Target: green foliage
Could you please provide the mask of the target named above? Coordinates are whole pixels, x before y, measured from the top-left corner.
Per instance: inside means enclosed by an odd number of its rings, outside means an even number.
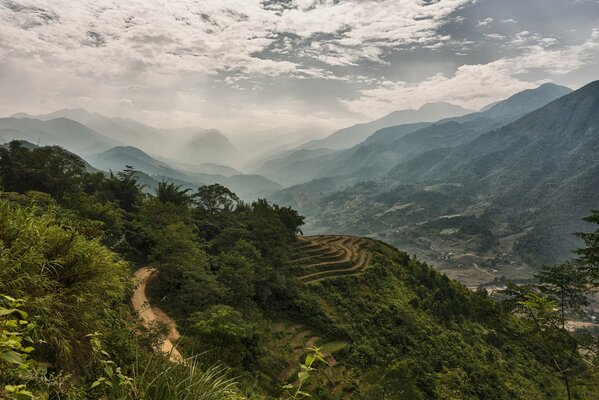
[[[575,260],[556,265],[543,267],[536,277],[539,282],[530,288],[513,288],[517,301],[517,312],[524,315],[530,322],[529,335],[534,338],[534,346],[530,346],[537,354],[538,359],[545,362],[563,380],[568,400],[580,395],[590,387],[598,388],[593,382],[599,378],[598,371],[599,364],[596,355],[599,350],[599,341],[588,332],[570,330],[567,325],[569,320],[586,316],[586,308],[589,304],[589,296],[599,289],[596,272],[599,244],[597,232],[591,233],[581,233],[577,235],[584,240],[587,247],[576,252],[579,257]],[[594,212],[585,220],[599,224],[598,212]]]
[[[132,400],[141,398],[149,400],[239,400],[245,399],[238,389],[235,380],[228,377],[229,371],[225,368],[217,366],[205,367],[195,358],[188,358],[180,363],[172,363],[165,357],[161,355],[151,355],[144,360],[140,359],[136,362],[133,372],[136,388],[130,398]]]
[[[240,312],[235,310],[229,306],[221,305],[216,305],[203,312],[195,313],[189,318],[190,336],[193,344],[197,351],[205,353],[205,358],[223,362],[232,367],[243,367],[250,370],[262,354],[262,334],[255,323],[245,320]]]
[[[108,392],[108,397],[117,399],[122,398],[133,391],[134,381],[131,377],[124,375],[120,366],[117,366],[115,362],[110,359],[110,355],[104,350],[101,339],[102,333],[97,332],[86,335],[90,342],[92,351],[100,366],[102,373],[91,385],[91,389],[101,386],[99,389],[107,386]]]
[[[78,189],[86,174],[84,162],[77,156],[59,147],[41,147],[30,150],[22,146],[20,142],[14,141],[9,144],[8,148],[0,147],[0,181],[5,191],[24,192],[30,190],[36,190],[51,194],[55,198],[60,200],[66,195]]]
[[[34,362],[30,358],[30,354],[34,349],[31,345],[34,341],[29,336],[31,332],[35,327],[35,324],[29,322],[27,313],[21,309],[25,302],[21,299],[15,299],[9,296],[4,295],[0,295],[0,381],[6,381],[8,369],[17,369],[21,371],[26,371],[32,368]],[[33,398],[33,393],[27,390],[26,384],[16,384],[14,385],[3,385],[0,389],[0,397],[4,391],[7,398],[24,399]]]
[[[187,194],[191,189],[181,189],[181,185],[176,185],[170,182],[160,181],[156,189],[156,196],[159,201],[165,203],[169,202],[179,206],[187,205],[192,201],[191,197]]]
[[[317,363],[328,364],[322,353],[320,348],[316,347],[308,349],[309,353],[305,356],[305,361],[299,365],[300,368],[297,374],[297,383],[283,386],[287,400],[296,400],[311,397],[311,394],[303,389],[309,382],[311,378],[317,370],[314,366]]]
[[[237,196],[227,188],[219,184],[213,184],[200,187],[197,192],[193,197],[195,204],[200,208],[210,213],[215,213],[222,210],[229,210],[240,200]]]
[[[35,353],[62,368],[79,369],[86,365],[89,353],[84,338],[88,332],[105,331],[111,322],[118,319],[117,311],[124,300],[129,281],[127,265],[95,239],[88,239],[69,224],[69,219],[60,220],[50,212],[39,215],[34,211],[17,208],[2,200],[0,204],[0,292],[25,300],[26,312],[37,317],[34,339],[43,341],[47,344]]]
[[[595,287],[599,287],[599,227],[592,232],[577,233],[576,235],[583,240],[586,247],[577,250],[576,253],[578,257],[577,261],[582,267],[583,271],[588,273]],[[593,211],[589,216],[585,218],[585,221],[599,226],[599,210]]]
[[[475,293],[391,247],[380,243],[371,245],[372,259],[364,273],[302,285],[290,278],[295,237],[305,220],[296,211],[261,200],[242,203],[234,193],[220,185],[206,185],[193,194],[174,184],[161,182],[155,196],[142,194],[134,169],[108,175],[88,173],[77,159],[55,147],[40,151],[22,149],[16,143],[0,153],[0,178],[6,189],[21,192],[41,190],[23,195],[3,194],[0,203],[0,292],[26,301],[16,308],[28,313],[32,331],[11,330],[12,338],[28,336],[39,344],[27,357],[17,350],[20,360],[36,359],[37,364],[26,381],[9,374],[11,390],[45,391],[55,397],[122,399],[238,399],[240,395],[226,368],[201,366],[195,357],[173,364],[159,354],[146,354],[157,337],[154,331],[135,326],[128,304],[131,287],[129,266],[115,252],[134,260],[154,263],[159,273],[149,289],[152,303],[160,304],[177,321],[183,336],[179,349],[185,354],[199,354],[202,360],[232,367],[245,391],[270,398],[282,395],[278,376],[286,354],[275,345],[266,320],[274,316],[301,321],[322,338],[342,341],[348,345],[335,354],[331,375],[317,374],[314,366],[325,359],[316,347],[303,363],[296,384],[286,388],[290,398],[312,397],[333,400],[349,395],[359,399],[541,399],[562,396],[565,385],[572,383],[576,394],[593,393],[594,387],[581,383],[592,376],[577,354],[588,338],[565,331],[565,318],[583,311],[586,299],[583,292],[593,281],[579,280],[578,272],[592,270],[596,264],[596,236],[580,236],[589,246],[575,263],[541,271],[538,291],[521,290],[515,303],[522,319],[508,312],[507,305],[494,304],[483,292]],[[403,185],[383,190],[376,184],[365,183],[344,193],[351,213],[355,198],[369,211],[351,224],[368,231],[371,218],[378,224],[419,224],[425,216],[430,223],[417,225],[437,235],[440,229],[455,229],[456,236],[481,239],[474,243],[482,250],[496,245],[492,215],[446,217],[475,203],[465,187],[450,185],[427,187]],[[394,210],[399,195],[420,207],[400,205]],[[561,365],[558,376],[548,361]]]

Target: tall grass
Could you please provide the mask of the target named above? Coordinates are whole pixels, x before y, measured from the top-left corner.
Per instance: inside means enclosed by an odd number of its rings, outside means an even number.
[[[134,398],[137,399],[141,398],[150,400],[240,400],[245,398],[238,392],[235,380],[227,377],[228,369],[219,366],[203,367],[196,357],[188,358],[175,364],[162,354],[152,354],[145,361],[138,360],[134,369],[134,378],[137,388]]]

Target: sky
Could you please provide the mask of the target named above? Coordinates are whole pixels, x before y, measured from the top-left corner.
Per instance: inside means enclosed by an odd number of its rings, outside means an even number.
[[[128,117],[159,127],[200,126],[238,135],[280,127],[288,129],[312,128],[327,131],[378,118],[395,110],[416,108],[428,102],[447,101],[473,110],[545,82],[554,82],[574,89],[599,78],[599,0],[69,0],[0,0],[0,117],[19,112],[38,114],[65,108],[83,108],[108,115]]]

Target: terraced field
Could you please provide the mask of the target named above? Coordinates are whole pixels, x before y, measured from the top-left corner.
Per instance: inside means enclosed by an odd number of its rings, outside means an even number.
[[[289,263],[290,268],[301,283],[310,284],[334,278],[362,273],[368,266],[371,259],[371,254],[369,247],[372,243],[371,239],[344,235],[318,235],[316,236],[299,236],[294,248],[294,257]],[[294,382],[299,369],[298,365],[309,352],[311,347],[319,346],[329,365],[318,368],[322,372],[317,379],[319,387],[326,387],[329,392],[343,399],[352,397],[344,382],[348,382],[350,372],[345,366],[337,364],[334,354],[349,345],[344,341],[335,341],[327,342],[312,333],[310,329],[302,324],[289,321],[280,321],[272,324],[271,330],[275,339],[269,344],[274,351],[287,353],[287,367],[279,373],[279,379],[288,382]]]
[[[319,235],[315,236],[299,236],[295,249],[295,258],[289,262],[297,274],[299,281],[306,284],[313,283],[332,278],[360,273],[366,269],[370,261],[371,255],[367,248],[371,240],[365,238],[341,235]]]
[[[279,373],[279,379],[286,382],[295,382],[299,369],[298,364],[304,361],[305,357],[313,346],[318,346],[327,361],[327,365],[318,365],[319,374],[315,374],[310,385],[312,391],[318,386],[341,398],[349,398],[345,392],[345,383],[350,379],[348,370],[343,366],[337,364],[334,354],[348,346],[346,342],[340,341],[323,342],[320,337],[313,334],[307,327],[301,324],[282,321],[271,324],[274,340],[267,345],[274,351],[288,353],[288,366]]]

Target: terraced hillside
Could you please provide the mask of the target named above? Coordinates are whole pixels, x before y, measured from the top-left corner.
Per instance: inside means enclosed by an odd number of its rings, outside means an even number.
[[[316,236],[299,236],[295,249],[295,257],[289,262],[302,283],[313,283],[326,279],[360,273],[366,269],[372,254],[367,250],[371,240],[365,238],[341,235],[318,235]]]

